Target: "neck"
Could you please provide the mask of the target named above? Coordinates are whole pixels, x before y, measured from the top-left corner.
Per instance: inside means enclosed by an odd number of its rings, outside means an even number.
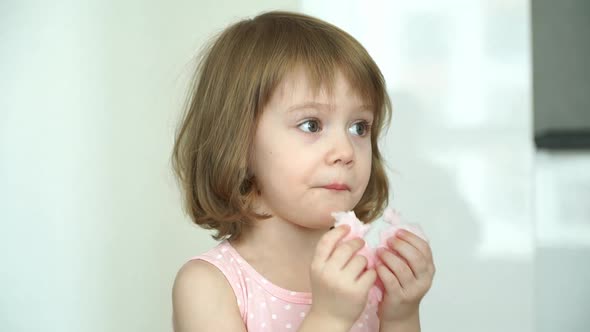
[[[321,237],[329,229],[312,229],[303,227],[277,217],[270,218],[253,222],[252,226],[245,229],[238,240],[232,243],[235,247],[240,247],[249,252],[254,253],[259,257],[269,259],[287,259],[295,263],[310,264],[314,254],[317,243]]]
[[[309,271],[318,241],[329,229],[316,229],[304,227],[282,218],[275,213],[271,213],[272,217],[266,219],[253,221],[249,227],[244,227],[238,240],[232,241],[232,245],[248,263],[267,279],[277,285],[287,289],[307,292],[311,291],[311,283],[309,279]],[[258,213],[269,211],[263,204],[257,208]]]

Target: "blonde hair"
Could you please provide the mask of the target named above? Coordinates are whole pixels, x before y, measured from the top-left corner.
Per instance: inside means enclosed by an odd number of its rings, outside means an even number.
[[[372,150],[372,168],[369,182],[364,194],[354,210],[359,219],[370,222],[381,214],[388,201],[388,183],[377,141],[381,131],[390,120],[391,108],[383,77],[377,65],[360,43],[347,33],[331,24],[303,14],[276,11],[262,14],[254,18],[240,21],[228,27],[208,45],[199,62],[181,123],[176,133],[172,157],[172,166],[183,191],[184,207],[194,223],[206,229],[218,231],[213,237],[218,240],[224,238],[234,239],[255,219],[269,217],[257,214],[251,209],[256,190],[255,179],[248,172],[248,156],[260,114],[283,77],[299,64],[306,70],[312,87],[316,91],[325,86],[331,92],[336,70],[340,70],[354,89],[374,107],[374,120],[371,134]]]

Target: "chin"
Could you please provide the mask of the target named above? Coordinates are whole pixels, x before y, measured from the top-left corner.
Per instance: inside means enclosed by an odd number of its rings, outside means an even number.
[[[323,226],[330,227],[334,225],[335,221],[334,216],[333,218],[332,213],[337,212],[343,212],[352,210],[352,208],[348,208],[347,206],[331,206],[331,207],[320,210],[318,214],[319,217],[317,222]]]
[[[336,220],[330,214],[334,211],[315,210],[313,211],[309,211],[306,213],[296,215],[291,217],[291,222],[296,224],[302,227],[312,229],[327,229],[333,226]]]

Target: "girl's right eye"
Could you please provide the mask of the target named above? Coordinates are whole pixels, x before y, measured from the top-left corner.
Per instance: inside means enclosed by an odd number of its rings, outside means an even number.
[[[297,127],[305,132],[314,133],[320,132],[321,128],[319,121],[314,119],[310,119],[303,122]]]

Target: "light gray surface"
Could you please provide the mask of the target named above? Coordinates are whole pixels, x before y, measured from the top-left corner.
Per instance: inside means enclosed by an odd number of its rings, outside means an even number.
[[[590,152],[539,152],[535,159],[535,213],[536,225],[535,232],[536,244],[535,267],[535,324],[537,332],[563,331],[568,332],[587,332],[590,325],[590,316],[588,312],[590,303]]]
[[[590,288],[587,283],[590,279],[590,269],[587,264],[590,259],[590,246],[585,248],[565,248],[555,247],[545,248],[541,247],[537,248],[537,255],[535,273],[536,277],[535,286],[535,320],[536,332],[551,332],[555,331],[576,332],[587,332],[590,325],[590,318],[587,311],[590,306]]]

